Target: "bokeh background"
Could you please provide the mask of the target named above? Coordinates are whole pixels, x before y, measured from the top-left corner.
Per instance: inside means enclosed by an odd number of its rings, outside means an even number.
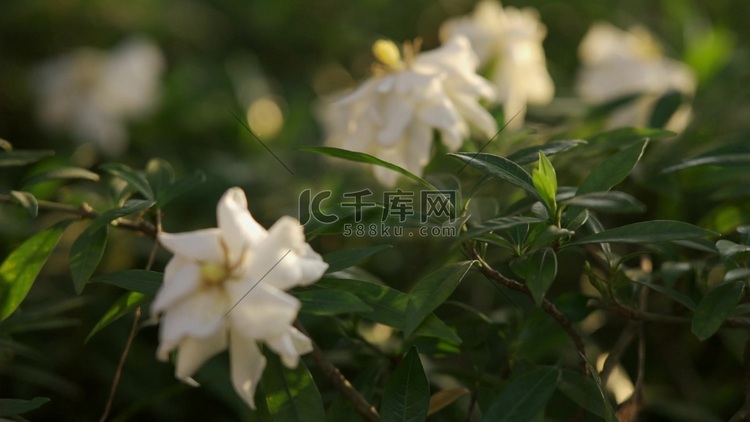
[[[426,50],[439,46],[438,28],[445,19],[470,12],[475,2],[456,0],[370,0],[354,1],[248,0],[188,1],[29,0],[0,2],[0,136],[18,149],[54,149],[57,155],[34,166],[0,169],[0,192],[21,188],[28,178],[54,166],[67,165],[94,169],[100,164],[116,160],[141,169],[155,156],[171,162],[179,176],[203,171],[207,179],[165,209],[165,230],[182,231],[214,225],[214,204],[228,186],[242,186],[248,194],[252,213],[266,228],[282,215],[297,215],[297,197],[303,189],[344,191],[374,185],[369,171],[356,171],[295,148],[322,144],[322,132],[315,118],[320,99],[353,85],[370,75],[371,43],[382,37],[399,42],[421,36]],[[593,22],[606,20],[621,28],[642,24],[662,40],[665,54],[691,65],[698,78],[693,121],[680,138],[652,148],[644,173],[720,147],[744,153],[750,146],[750,3],[740,0],[673,0],[591,1],[508,0],[503,5],[536,8],[548,32],[544,43],[549,69],[556,85],[556,101],[542,109],[531,108],[527,118],[535,128],[563,124],[570,128],[569,136],[588,137],[594,130],[582,122],[585,109],[575,98],[574,86],[579,64],[576,48]],[[67,268],[67,252],[76,232],[75,225],[62,241],[27,300],[23,317],[0,330],[0,397],[53,397],[53,401],[30,416],[32,420],[93,420],[99,417],[130,325],[128,317],[112,325],[84,344],[83,339],[120,292],[106,286],[89,286],[81,297],[75,297]],[[39,113],[40,65],[81,48],[112,51],[130,39],[146,39],[158,48],[162,58],[155,103],[147,113],[124,119],[128,147],[118,154],[85,142],[68,130],[56,130],[45,125]],[[690,409],[696,420],[723,419],[743,402],[737,337],[715,338],[702,345],[685,332],[654,341],[647,381],[654,388],[648,420],[684,420],[680,409]],[[204,388],[192,389],[173,379],[171,365],[155,362],[156,327],[144,327],[133,345],[112,414],[119,420],[253,420],[253,416],[236,397],[227,378],[225,360],[215,359],[201,372]],[[649,206],[648,217],[681,219],[726,233],[749,220],[750,173],[745,165],[717,174],[703,168],[671,178],[653,178],[628,189]],[[414,279],[450,256],[438,241],[420,240],[402,242],[323,236],[312,243],[321,252],[376,243],[395,243],[395,247],[377,257],[366,267],[395,288],[408,288]],[[0,256],[5,256],[26,237],[60,217],[46,214],[32,220],[19,209],[0,205]],[[143,267],[150,248],[149,240],[129,233],[113,234],[100,272]],[[39,184],[28,188],[39,197],[106,204],[108,190],[85,182]],[[714,193],[731,179],[739,188],[718,198]],[[20,351],[2,346],[10,339],[28,347]],[[244,126],[248,123],[259,134],[262,144]],[[168,255],[161,252],[156,268],[160,270]],[[584,167],[572,170],[572,178],[587,172]],[[463,292],[468,299],[478,293]]]

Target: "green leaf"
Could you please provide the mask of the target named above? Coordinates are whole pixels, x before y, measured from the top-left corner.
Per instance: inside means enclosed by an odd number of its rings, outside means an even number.
[[[615,144],[622,144],[634,141],[639,141],[647,138],[650,140],[656,140],[676,136],[674,132],[662,129],[648,128],[638,128],[633,127],[629,128],[621,128],[595,135],[587,140],[592,144],[600,143]]]
[[[708,156],[703,156],[687,160],[679,164],[665,168],[661,173],[669,173],[688,168],[694,167],[711,165],[716,166],[728,166],[745,165],[750,163],[750,153],[727,153]]]
[[[174,182],[174,170],[170,164],[166,161],[161,159],[156,158],[149,160],[146,166],[146,179],[155,195],[156,200],[160,201],[163,194]]]
[[[514,216],[507,217],[503,217],[487,220],[463,233],[462,238],[475,238],[491,231],[494,231],[506,229],[518,226],[544,222],[545,220],[536,217]]]
[[[721,239],[716,242],[716,247],[721,255],[726,256],[731,256],[736,255],[741,253],[750,252],[750,246],[738,244],[729,240]]]
[[[265,353],[267,362],[262,379],[263,390],[267,409],[273,421],[296,422],[318,422],[326,420],[322,399],[314,381],[310,373],[302,361],[298,362],[296,368],[290,369],[283,365],[278,356],[270,352]]]
[[[744,282],[734,282],[721,285],[708,292],[698,305],[693,317],[691,330],[701,342],[707,339],[717,332],[724,322],[732,313],[744,290]]]
[[[383,285],[365,281],[347,279],[323,278],[315,284],[325,288],[345,291],[354,294],[370,307],[373,311],[361,312],[357,313],[364,318],[405,331],[405,315],[409,300],[409,295],[399,291]],[[461,344],[461,339],[434,314],[430,314],[418,328],[414,334],[443,339],[454,344]]]
[[[50,150],[11,150],[9,151],[3,150],[0,153],[0,167],[20,166],[33,163],[35,162],[54,155],[54,151]]]
[[[465,162],[469,165],[478,169],[484,173],[503,180],[523,189],[537,198],[541,199],[533,184],[532,177],[520,166],[514,162],[506,158],[492,154],[482,153],[451,153],[450,155],[456,157]]]
[[[108,235],[108,227],[105,225],[96,225],[92,224],[85,230],[81,234],[71,246],[70,257],[70,268],[76,294],[80,294],[101,260],[105,249]]]
[[[375,165],[389,169],[401,174],[432,190],[439,190],[425,180],[409,171],[391,163],[379,159],[369,154],[331,147],[303,147],[298,150],[312,152],[326,155],[351,161]]]
[[[96,228],[107,225],[112,221],[125,216],[128,215],[143,211],[153,206],[155,202],[150,200],[130,199],[121,207],[109,210],[98,216],[94,221],[91,226]]]
[[[58,168],[33,176],[24,182],[24,186],[28,186],[44,182],[58,180],[72,180],[77,179],[93,181],[95,182],[100,180],[99,175],[95,173],[85,169],[77,167],[61,167],[63,168]]]
[[[631,224],[589,235],[565,245],[566,246],[578,245],[592,243],[604,243],[608,242],[617,243],[654,243],[695,239],[710,236],[715,236],[719,234],[681,221],[665,220],[654,220]]]
[[[195,186],[204,182],[205,182],[205,175],[202,171],[197,171],[189,176],[177,180],[173,184],[166,188],[159,194],[158,203],[162,207],[176,198],[195,188]]]
[[[115,302],[97,323],[83,342],[86,343],[97,333],[104,328],[127,314],[145,302],[150,297],[140,293],[131,291],[126,293],[118,299]]]
[[[621,213],[637,213],[644,212],[646,208],[644,204],[632,196],[626,193],[618,191],[610,191],[608,192],[594,192],[573,197],[563,202],[569,206],[576,206],[602,212]]]
[[[727,283],[735,281],[749,279],[750,277],[750,268],[736,268],[726,272],[723,282]]]
[[[425,374],[416,348],[412,347],[389,378],[384,389],[380,414],[382,422],[422,422],[426,420],[429,405],[430,393],[429,383]]]
[[[391,245],[380,245],[372,247],[352,249],[344,249],[327,254],[323,256],[323,260],[330,265],[329,266],[325,273],[328,274],[337,272],[354,266],[363,261],[371,256],[383,251],[392,247]]]
[[[58,242],[63,232],[71,220],[64,220],[41,232],[28,239],[12,252],[0,265],[0,321],[4,320],[16,310],[28,293],[42,268]]]
[[[581,195],[595,192],[608,191],[615,186],[623,181],[628,176],[640,159],[648,143],[648,139],[643,141],[634,143],[608,158],[593,170],[578,188],[576,194]]]
[[[557,273],[557,260],[556,255],[553,249],[548,247],[542,250],[536,251],[528,260],[526,265],[528,269],[526,275],[525,281],[531,292],[535,302],[540,305],[546,292],[553,283]]]
[[[410,336],[423,321],[439,306],[446,300],[447,300],[473,265],[473,261],[454,264],[444,267],[430,274],[415,285],[410,292],[406,309],[404,330],[406,337]]]
[[[36,217],[38,214],[38,201],[31,193],[27,192],[19,191],[15,191],[11,190],[10,193],[11,197],[20,205],[27,210],[32,217]]]
[[[537,169],[532,170],[532,178],[533,184],[539,196],[547,207],[551,215],[555,215],[557,210],[556,197],[558,185],[556,173],[554,168],[546,156],[540,150]]]
[[[542,145],[539,145],[522,149],[507,156],[507,159],[514,162],[519,165],[529,164],[537,160],[540,152],[547,156],[550,156],[567,151],[574,148],[587,143],[585,140],[555,140]]]
[[[688,296],[683,293],[662,285],[636,280],[630,280],[636,283],[643,285],[651,289],[666,295],[677,302],[681,304],[691,311],[695,311],[697,307],[696,303]]]
[[[50,401],[50,399],[45,397],[36,397],[30,400],[14,399],[0,399],[0,417],[7,417],[19,415],[36,409]]]
[[[294,296],[298,298],[302,304],[301,312],[317,315],[335,315],[340,314],[369,312],[374,310],[354,294],[344,291],[325,289],[319,289],[307,290],[294,292]]]
[[[101,275],[90,280],[91,283],[104,283],[116,286],[131,291],[140,293],[146,295],[155,295],[162,284],[163,278],[163,273],[152,271],[136,269],[132,269]]]
[[[592,378],[586,377],[577,372],[571,370],[563,369],[558,384],[558,389],[575,403],[590,412],[608,421],[617,422],[616,416],[612,410],[611,405],[600,393],[598,385]]]
[[[660,97],[651,114],[648,126],[652,128],[663,128],[669,121],[682,104],[682,94],[678,92],[673,91],[665,94]]]
[[[531,421],[543,412],[548,402],[555,391],[560,374],[560,370],[552,367],[540,367],[511,380],[495,399],[482,420],[490,422],[502,422]]]
[[[154,194],[146,178],[143,174],[121,163],[109,163],[101,166],[100,168],[116,177],[123,179],[133,189],[141,194],[146,199],[151,200],[155,199]]]

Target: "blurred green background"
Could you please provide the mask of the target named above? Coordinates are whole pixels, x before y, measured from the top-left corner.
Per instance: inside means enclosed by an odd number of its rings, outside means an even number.
[[[166,208],[165,229],[170,232],[213,226],[215,202],[228,186],[238,185],[247,191],[252,214],[267,228],[281,215],[297,215],[297,196],[304,188],[341,190],[374,184],[369,171],[355,171],[294,148],[322,144],[322,135],[314,114],[320,98],[368,77],[372,41],[384,37],[399,41],[422,37],[425,50],[438,46],[438,28],[446,18],[471,12],[474,2],[454,0],[430,1],[361,0],[188,1],[8,0],[0,2],[0,136],[19,149],[55,149],[57,156],[33,167],[0,169],[0,193],[19,188],[30,175],[59,164],[93,168],[107,161],[119,161],[140,169],[154,156],[170,161],[180,176],[202,169],[208,180]],[[645,173],[719,147],[747,148],[750,140],[750,2],[741,0],[521,1],[504,2],[504,6],[536,7],[548,31],[544,45],[558,100],[549,109],[558,110],[574,97],[578,44],[591,24],[602,19],[623,28],[638,24],[648,28],[663,41],[666,55],[689,63],[699,77],[692,123],[680,138],[654,147],[647,157]],[[0,397],[53,397],[53,401],[29,417],[33,420],[95,420],[101,412],[130,323],[126,317],[84,344],[82,340],[120,292],[100,286],[89,286],[82,297],[75,298],[66,265],[67,252],[76,233],[68,233],[23,307],[26,318],[4,332],[30,349],[0,354]],[[122,156],[110,157],[80,143],[68,133],[43,129],[35,112],[34,69],[43,62],[83,46],[107,51],[132,36],[145,36],[161,48],[165,61],[158,106],[148,116],[128,122],[129,148]],[[138,420],[235,420],[253,417],[231,391],[224,360],[214,360],[201,372],[204,388],[192,389],[172,379],[172,366],[155,362],[156,328],[143,328],[127,362],[112,415]],[[680,219],[726,232],[748,222],[750,173],[745,165],[720,175],[703,168],[669,178],[655,177],[629,189],[649,206],[649,217]],[[668,342],[655,342],[653,388],[688,382],[682,391],[668,391],[682,402],[693,400],[721,417],[731,414],[742,401],[738,358],[727,353],[727,346],[718,338],[703,346],[686,334],[674,341],[686,350],[660,348]],[[399,244],[367,267],[397,289],[410,286],[414,276],[440,264],[442,245],[428,241],[407,241]],[[272,99],[284,118],[280,131],[261,136],[262,140],[294,174],[288,173],[236,119],[244,120],[249,104],[261,98]],[[5,256],[27,236],[60,217],[44,214],[34,221],[21,210],[0,205],[0,256]],[[118,232],[109,243],[101,271],[143,267],[150,247],[148,239]],[[108,193],[83,182],[38,184],[32,191],[41,198],[101,203]],[[369,241],[336,237],[316,238],[313,246],[322,253]],[[528,120],[543,125],[577,117],[531,109]],[[674,372],[658,369],[658,360],[680,359],[687,380],[673,380]],[[728,179],[745,188],[721,197],[712,196]],[[650,421],[676,414],[653,408]],[[574,135],[589,136],[584,125]],[[157,270],[168,257],[162,252]],[[98,190],[96,199],[87,190]]]

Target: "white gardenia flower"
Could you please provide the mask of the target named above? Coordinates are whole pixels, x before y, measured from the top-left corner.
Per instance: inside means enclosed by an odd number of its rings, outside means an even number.
[[[328,266],[305,241],[303,230],[298,221],[290,217],[282,217],[267,231],[255,221],[248,210],[245,194],[240,188],[232,188],[223,195],[217,206],[218,227],[177,234],[159,233],[159,242],[174,255],[165,268],[164,282],[151,307],[152,315],[161,315],[160,340],[157,357],[165,362],[172,351],[178,350],[175,375],[179,379],[195,385],[191,377],[207,359],[228,348],[230,355],[231,376],[235,391],[254,409],[254,393],[266,363],[258,344],[262,342],[280,357],[286,367],[296,367],[300,355],[312,350],[311,340],[292,326],[301,305],[298,300],[284,291],[295,286],[311,284],[320,278]]]
[[[489,78],[498,88],[498,101],[502,103],[506,121],[513,118],[508,124],[509,129],[519,129],[523,124],[527,104],[542,105],[549,103],[554,98],[554,84],[547,70],[543,41],[546,36],[546,27],[540,22],[537,10],[530,8],[519,9],[512,7],[503,8],[499,1],[485,0],[477,4],[473,13],[469,16],[451,19],[445,22],[440,29],[441,38],[447,39],[458,34],[467,36],[480,61],[481,66],[489,69]]]
[[[38,115],[42,124],[52,130],[68,131],[80,141],[94,143],[97,147],[110,156],[121,154],[127,146],[128,138],[125,121],[142,117],[151,111],[158,102],[160,78],[165,66],[165,60],[158,47],[146,39],[134,38],[125,41],[110,52],[84,48],[43,63],[37,70],[34,85],[38,99]]]
[[[402,167],[420,176],[430,158],[433,141],[433,131],[439,132],[442,143],[451,151],[457,150],[472,129],[489,139],[497,132],[497,125],[494,119],[479,103],[480,99],[492,100],[495,96],[494,87],[476,73],[478,62],[465,37],[457,36],[436,50],[415,54],[410,46],[406,47],[403,61],[396,44],[382,40],[375,43],[373,53],[380,62],[377,74],[355,90],[326,104],[321,114],[327,135],[327,145],[369,154]],[[386,186],[394,186],[399,174],[375,165],[374,170],[377,181]]]
[[[608,128],[647,125],[655,104],[661,96],[671,91],[675,91],[685,95],[692,95],[696,88],[696,78],[690,68],[685,64],[663,56],[659,42],[643,27],[634,27],[625,32],[608,23],[597,23],[591,27],[581,42],[578,53],[583,66],[579,74],[577,85],[577,92],[582,99],[591,104],[604,104],[627,96],[639,95],[634,101],[615,110],[607,123]],[[682,131],[689,121],[690,105],[683,105],[675,114],[667,125],[668,130]]]

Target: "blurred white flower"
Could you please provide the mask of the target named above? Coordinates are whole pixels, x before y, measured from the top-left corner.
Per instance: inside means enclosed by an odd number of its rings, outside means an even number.
[[[311,284],[322,276],[327,266],[305,241],[303,231],[298,221],[290,217],[282,217],[267,231],[255,221],[248,210],[245,194],[240,188],[232,188],[223,195],[217,206],[218,227],[177,234],[160,233],[159,242],[174,254],[165,270],[164,282],[151,307],[153,315],[161,314],[160,341],[157,357],[165,362],[172,351],[178,350],[175,375],[181,380],[195,385],[191,377],[206,360],[229,347],[232,381],[236,391],[250,407],[254,408],[254,393],[266,363],[257,343],[262,342],[279,355],[286,367],[296,367],[300,354],[312,351],[311,340],[292,326],[300,307],[300,301],[283,291],[295,286]]]
[[[654,107],[660,97],[672,91],[691,96],[696,90],[696,79],[691,69],[685,64],[663,56],[659,42],[643,27],[634,27],[627,31],[620,30],[608,23],[597,23],[591,27],[581,42],[578,53],[582,64],[577,83],[577,91],[580,97],[591,104],[604,104],[627,96],[638,95],[633,101],[615,110],[611,115],[607,123],[608,128],[647,125]],[[682,131],[689,121],[690,113],[690,105],[684,104],[673,116],[666,126],[669,130]]]
[[[160,78],[165,66],[164,56],[155,44],[142,38],[135,38],[126,41],[110,52],[88,49],[80,49],[44,63],[38,67],[33,85],[38,98],[38,113],[41,123],[52,130],[70,131],[74,137],[83,142],[92,142],[108,155],[116,155],[123,152],[127,146],[128,138],[125,124],[127,120],[139,118],[151,111],[158,101]]]
[[[527,104],[541,105],[549,103],[554,97],[554,84],[547,70],[543,42],[546,35],[546,27],[540,22],[537,10],[530,8],[519,9],[512,7],[503,8],[499,1],[485,0],[477,4],[472,15],[448,20],[440,28],[441,38],[448,39],[458,34],[466,35],[480,60],[480,66],[489,68],[489,78],[498,88],[498,101],[502,103],[506,120],[513,118],[508,124],[508,128],[515,129],[522,127]]]
[[[352,92],[326,103],[321,113],[329,146],[367,153],[404,168],[419,176],[429,161],[433,142],[433,131],[438,131],[443,144],[451,151],[457,150],[472,129],[490,139],[498,129],[495,120],[479,103],[480,99],[492,100],[496,96],[493,87],[484,79],[475,73],[478,63],[466,37],[457,36],[436,50],[416,54],[412,45],[406,45],[403,60],[396,44],[382,40],[375,43],[373,53],[380,63],[374,76]],[[393,186],[398,178],[398,173],[375,165],[374,170],[377,179],[382,185]]]

